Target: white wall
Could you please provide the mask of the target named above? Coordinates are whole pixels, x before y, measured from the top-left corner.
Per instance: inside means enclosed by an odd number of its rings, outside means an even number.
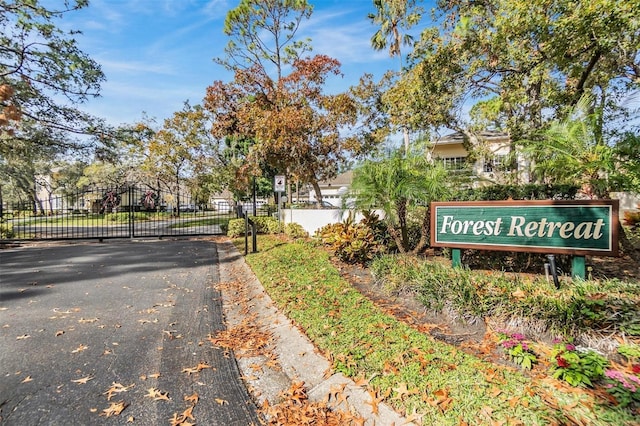
[[[640,204],[640,195],[623,192],[619,192],[615,193],[611,193],[611,198],[619,200],[619,214],[622,219],[625,211],[629,210],[633,211],[637,211]]]
[[[350,210],[334,209],[282,209],[280,212],[280,219],[284,224],[293,223],[297,223],[303,227],[308,232],[310,236],[314,235],[316,231],[326,225],[333,223],[338,223],[348,218]],[[358,222],[364,217],[358,213],[355,217],[355,221]],[[383,213],[377,212],[381,218]]]

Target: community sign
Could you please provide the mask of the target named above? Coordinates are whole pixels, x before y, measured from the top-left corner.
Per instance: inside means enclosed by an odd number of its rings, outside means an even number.
[[[599,255],[618,256],[618,200],[559,201],[548,200],[546,201],[493,201],[471,202],[435,202],[431,204],[431,246],[436,247],[467,248],[488,250],[570,254],[577,255]]]

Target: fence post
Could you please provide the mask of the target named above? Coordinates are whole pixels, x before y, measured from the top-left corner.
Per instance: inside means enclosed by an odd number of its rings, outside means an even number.
[[[134,210],[133,202],[134,190],[133,186],[129,186],[128,191],[129,216],[128,220],[129,226],[129,235],[132,240],[135,236],[134,233],[135,229],[134,218],[134,213],[133,208]]]

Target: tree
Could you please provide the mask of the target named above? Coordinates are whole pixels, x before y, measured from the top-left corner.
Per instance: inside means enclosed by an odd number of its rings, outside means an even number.
[[[98,134],[98,128],[102,126],[102,122],[67,104],[77,105],[98,94],[104,76],[99,65],[78,48],[75,38],[79,32],[64,33],[54,23],[66,14],[87,6],[88,0],[65,1],[62,9],[54,9],[36,0],[13,0],[0,2],[0,99],[0,156],[17,146],[33,143],[48,143],[62,148],[77,147],[83,144],[77,141],[72,142],[69,133],[82,134]],[[35,139],[30,129],[37,129],[38,133],[49,133],[48,137]],[[31,123],[26,130],[23,126],[24,122]]]
[[[621,141],[606,140],[603,134],[599,132],[601,110],[589,113],[591,102],[588,96],[584,96],[575,106],[566,118],[552,122],[549,127],[542,132],[538,140],[530,142],[524,146],[524,150],[533,161],[533,170],[539,181],[546,182],[577,184],[582,187],[582,192],[590,197],[599,199],[611,197],[611,192],[629,190],[639,193],[638,180],[638,159],[640,155],[640,147],[630,133]]]
[[[639,1],[599,0],[577,3],[571,0],[533,1],[493,0],[478,2],[454,0],[438,2],[438,26],[424,31],[411,56],[410,71],[388,99],[402,101],[392,112],[397,120],[410,114],[413,126],[443,126],[470,133],[471,126],[464,118],[465,106],[487,98],[496,98],[493,107],[484,110],[491,113],[490,120],[500,116],[514,141],[529,137],[555,118],[563,118],[585,93],[593,94],[594,106],[603,107],[603,124],[622,107],[621,101],[630,90],[637,89],[640,81],[640,21],[636,18],[640,7]]]
[[[401,49],[401,45],[411,45],[413,42],[413,37],[408,34],[402,34],[401,30],[408,30],[419,22],[421,17],[422,9],[415,5],[415,0],[374,0],[373,3],[376,9],[376,13],[367,15],[372,23],[380,27],[374,34],[371,39],[371,43],[373,48],[378,51],[383,50],[389,47],[389,53],[391,57],[397,56],[399,60],[399,70],[402,74],[403,64],[403,59]],[[405,153],[409,153],[409,135],[407,127],[402,125],[405,148]]]
[[[400,252],[420,253],[429,244],[429,202],[443,200],[450,196],[453,180],[441,164],[427,161],[424,155],[403,155],[395,151],[389,156],[365,162],[354,170],[351,193],[355,200],[356,208],[361,210],[380,209],[384,212],[384,221]],[[409,216],[410,211],[419,216],[420,240],[413,246],[409,234],[410,229]]]
[[[333,75],[340,75],[340,64],[336,60],[323,55],[301,57],[309,48],[308,41],[298,41],[295,36],[301,22],[310,16],[312,8],[304,0],[243,0],[237,8],[229,12],[224,29],[232,39],[227,46],[227,58],[217,60],[231,69],[235,69],[235,80],[230,83],[216,82],[206,90],[205,106],[214,116],[213,134],[217,138],[229,138],[235,141],[251,141],[251,146],[244,165],[238,169],[246,176],[257,176],[265,165],[296,180],[311,184],[315,189],[317,200],[322,201],[318,181],[336,177],[338,163],[344,160],[346,150],[357,154],[360,148],[354,137],[342,137],[341,128],[356,123],[357,109],[353,98],[347,94],[329,95],[322,92],[326,79]],[[292,71],[285,76],[285,67]]]

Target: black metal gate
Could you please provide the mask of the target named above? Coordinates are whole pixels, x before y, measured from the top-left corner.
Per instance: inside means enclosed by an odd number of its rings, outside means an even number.
[[[235,212],[226,202],[214,203],[205,203],[194,200],[187,194],[171,193],[130,186],[125,187],[94,189],[60,195],[50,195],[36,202],[4,204],[0,208],[0,240],[41,240],[90,239],[183,236],[217,235],[226,233],[229,220],[236,217]]]

